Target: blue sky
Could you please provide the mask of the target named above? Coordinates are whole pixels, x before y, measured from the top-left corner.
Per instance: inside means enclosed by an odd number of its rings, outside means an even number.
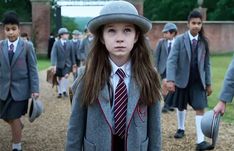
[[[75,17],[94,17],[98,15],[100,11],[100,9],[104,6],[62,6],[61,8],[61,12],[62,16]]]

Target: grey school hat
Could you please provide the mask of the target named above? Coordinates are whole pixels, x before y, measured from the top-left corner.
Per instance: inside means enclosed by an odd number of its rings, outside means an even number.
[[[37,100],[34,98],[33,97],[29,103],[29,111],[28,113],[29,117],[29,121],[32,122],[42,114],[44,108],[42,102],[39,100]]]
[[[208,111],[204,114],[202,119],[201,122],[201,127],[203,134],[207,137],[212,139],[212,147],[214,148],[216,144],[218,136],[219,128],[220,118],[221,116],[219,112],[216,116],[215,113],[213,110],[209,110],[211,111]]]
[[[167,23],[166,23],[162,31],[163,32],[168,32],[168,31],[173,29],[177,31],[177,26],[173,23],[169,23],[171,22]]]
[[[67,28],[60,28],[58,31],[58,35],[67,34],[69,34],[69,30],[68,32]]]
[[[95,34],[97,29],[101,26],[109,23],[120,22],[125,22],[134,24],[140,28],[143,33],[147,33],[152,27],[151,21],[144,17],[139,15],[136,8],[130,3],[125,1],[112,1],[114,2],[110,2],[103,7],[100,12],[99,16],[98,16],[94,18],[89,21],[87,27],[90,31],[91,33]]]
[[[73,30],[72,34],[75,35],[81,35],[81,32],[77,30]]]

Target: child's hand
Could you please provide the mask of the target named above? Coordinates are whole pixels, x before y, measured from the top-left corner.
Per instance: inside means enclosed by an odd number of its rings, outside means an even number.
[[[39,93],[32,93],[31,96],[32,97],[36,99],[39,97]]]
[[[207,96],[210,96],[212,93],[212,87],[210,85],[206,87]]]
[[[173,81],[167,81],[167,90],[171,92],[175,92],[175,85]]]
[[[73,65],[72,72],[75,73],[76,73],[77,69],[77,65]]]
[[[165,96],[168,94],[167,85],[167,81],[168,80],[164,79],[162,81],[162,95]]]
[[[52,71],[55,75],[56,71],[56,66],[52,66],[51,69],[52,67]]]
[[[70,74],[65,74],[65,78],[67,79],[69,75]]]
[[[225,112],[226,104],[226,103],[221,100],[220,99],[219,103],[216,103],[218,104],[214,107],[213,111],[214,110],[216,116],[218,113],[221,113],[222,116]]]

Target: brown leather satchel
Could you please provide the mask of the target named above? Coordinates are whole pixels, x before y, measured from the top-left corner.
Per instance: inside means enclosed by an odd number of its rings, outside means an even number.
[[[56,74],[53,73],[52,69],[48,69],[47,72],[46,81],[51,84],[52,84],[52,87],[56,86],[57,84],[58,86],[58,82]]]

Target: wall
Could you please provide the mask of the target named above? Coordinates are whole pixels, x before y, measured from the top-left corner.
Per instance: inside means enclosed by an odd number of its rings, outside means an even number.
[[[205,33],[209,40],[210,47],[210,51],[213,53],[222,53],[227,52],[234,51],[234,41],[233,43],[234,37],[234,21],[204,21],[203,25],[204,27]],[[155,21],[154,20],[152,29],[148,34],[148,35],[150,39],[152,48],[155,49],[157,42],[163,35],[161,31],[162,31],[163,27],[167,22],[165,21]],[[172,21],[177,25],[178,29],[178,34],[180,34],[187,30],[188,30],[187,25],[187,21]]]

